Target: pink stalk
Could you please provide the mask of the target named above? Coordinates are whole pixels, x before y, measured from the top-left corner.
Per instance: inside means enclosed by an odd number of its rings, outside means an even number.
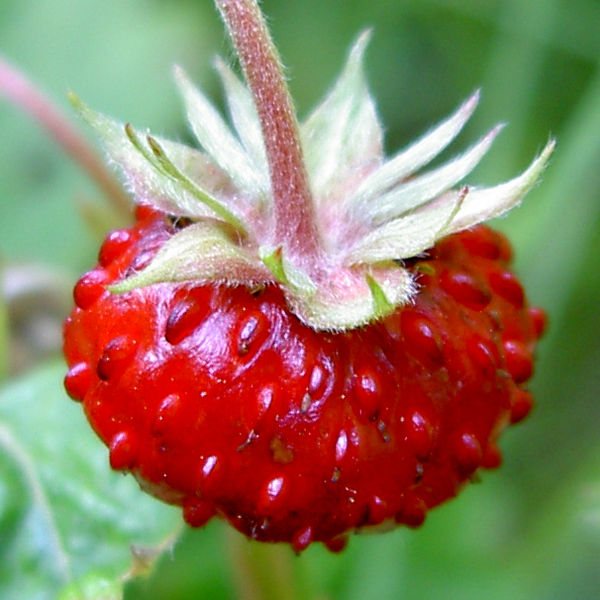
[[[261,124],[268,158],[275,209],[275,242],[291,255],[310,260],[319,254],[319,238],[314,219],[310,188],[303,159],[296,116],[277,53],[256,0],[214,0],[220,12],[236,48],[245,77],[254,98]]]
[[[96,183],[99,187],[108,197],[119,212],[129,214],[131,206],[129,199],[119,184],[97,155],[88,142],[45,94],[41,91],[17,69],[0,56],[0,95],[6,98],[18,108],[27,113],[42,126],[68,155],[72,157]]]

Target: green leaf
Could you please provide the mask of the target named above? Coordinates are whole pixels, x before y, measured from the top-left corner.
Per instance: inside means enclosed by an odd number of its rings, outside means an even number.
[[[122,584],[117,581],[108,579],[95,573],[90,573],[80,580],[69,585],[63,589],[58,600],[121,600],[123,593]]]
[[[132,565],[131,546],[164,547],[165,541],[172,538],[180,522],[179,512],[142,493],[134,479],[114,473],[109,468],[107,450],[95,436],[86,421],[80,406],[67,398],[62,389],[63,363],[55,362],[5,386],[0,392],[0,576],[0,597],[9,600],[56,598],[61,589],[70,585],[68,598],[119,598],[115,591],[122,588],[121,576],[137,572]],[[102,580],[106,589],[112,590],[110,596],[73,595],[73,590],[84,589],[92,574],[96,582]]]

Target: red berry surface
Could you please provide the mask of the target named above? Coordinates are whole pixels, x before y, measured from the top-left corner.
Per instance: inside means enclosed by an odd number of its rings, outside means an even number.
[[[419,527],[430,509],[454,496],[478,468],[495,468],[501,463],[497,440],[505,425],[522,420],[533,406],[525,386],[532,373],[532,353],[545,322],[542,311],[529,307],[521,285],[509,267],[511,252],[504,237],[483,225],[444,238],[421,257],[404,261],[419,286],[413,302],[366,326],[338,333],[317,331],[305,325],[289,309],[278,284],[259,287],[160,283],[113,295],[105,285],[122,280],[144,266],[181,225],[159,211],[143,210],[132,229],[110,233],[100,251],[99,264],[80,279],[74,293],[76,306],[64,326],[64,352],[70,367],[64,383],[69,394],[82,403],[90,424],[109,449],[111,467],[133,473],[143,488],[164,501],[182,506],[185,521],[199,527],[216,514],[253,539],[289,542],[298,551],[319,540],[335,551],[343,548],[347,533],[389,522]]]

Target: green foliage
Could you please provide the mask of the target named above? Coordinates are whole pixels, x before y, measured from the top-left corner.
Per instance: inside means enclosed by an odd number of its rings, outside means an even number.
[[[141,563],[132,559],[131,545],[135,545],[138,555],[146,548],[163,543],[176,529],[181,521],[177,511],[154,501],[140,492],[135,480],[110,472],[106,449],[100,444],[86,423],[80,407],[68,399],[62,389],[63,365],[53,362],[2,388],[0,395],[0,560],[0,597],[7,600],[55,598],[63,585],[71,586],[63,598],[118,598],[119,578]]]
[[[163,554],[152,574],[125,585],[126,599],[170,600],[252,598],[356,600],[366,598],[416,600],[596,600],[600,595],[600,453],[598,447],[600,368],[600,268],[600,41],[598,0],[397,0],[326,2],[319,0],[262,1],[286,65],[301,117],[315,104],[341,66],[349,43],[366,25],[375,27],[365,70],[386,127],[386,146],[391,154],[451,112],[459,101],[481,85],[482,101],[462,140],[473,140],[501,119],[510,123],[471,180],[491,185],[520,173],[552,133],[559,143],[542,182],[509,217],[496,223],[513,239],[519,272],[534,303],[547,307],[551,326],[540,347],[533,388],[538,404],[531,417],[501,440],[506,464],[452,502],[432,513],[422,530],[354,537],[340,556],[313,546],[296,559],[287,548],[251,545],[220,523],[183,534],[172,553]],[[90,431],[79,408],[61,392],[62,367],[56,361],[32,368],[3,386],[0,397],[0,598],[10,600],[51,599],[74,578],[78,587],[65,590],[61,599],[118,594],[114,579],[130,568],[129,543],[155,544],[165,538],[179,518],[176,513],[140,493],[133,479],[110,473],[104,448]],[[188,139],[170,75],[170,64],[179,63],[218,102],[217,79],[205,71],[213,54],[227,55],[222,28],[209,2],[142,0],[5,0],[0,3],[1,50],[39,82],[69,111],[64,92],[70,88],[98,110],[173,138]],[[0,258],[7,262],[34,261],[67,271],[74,283],[76,273],[93,264],[98,243],[75,208],[78,196],[100,200],[76,170],[35,127],[0,100]],[[2,333],[0,356],[10,356],[9,336]],[[11,317],[11,306],[0,303],[0,311]]]

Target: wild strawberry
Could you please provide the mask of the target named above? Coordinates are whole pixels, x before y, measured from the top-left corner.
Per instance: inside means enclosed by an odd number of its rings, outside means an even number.
[[[414,176],[457,135],[477,105],[478,93],[422,139],[390,159],[383,159],[380,127],[361,66],[368,35],[358,38],[338,83],[298,130],[276,56],[253,0],[217,0],[233,38],[250,88],[245,87],[223,63],[219,65],[237,138],[179,69],[176,74],[194,131],[205,153],[121,126],[76,101],[84,117],[103,135],[111,159],[121,167],[139,208],[133,228],[110,233],[99,252],[99,264],[78,281],[74,293],[76,307],[65,324],[66,390],[83,405],[92,426],[109,448],[111,467],[132,472],[145,490],[168,502],[181,505],[186,522],[198,527],[217,514],[254,540],[290,542],[297,551],[318,540],[339,551],[349,531],[392,523],[420,526],[430,508],[454,496],[477,469],[499,466],[498,437],[506,424],[524,419],[533,402],[525,386],[532,374],[534,346],[545,325],[542,311],[528,306],[521,284],[509,268],[511,254],[507,239],[478,222],[514,207],[535,182],[554,146],[552,141],[526,171],[514,180],[489,189],[453,188],[484,156],[499,128],[448,164]]]

